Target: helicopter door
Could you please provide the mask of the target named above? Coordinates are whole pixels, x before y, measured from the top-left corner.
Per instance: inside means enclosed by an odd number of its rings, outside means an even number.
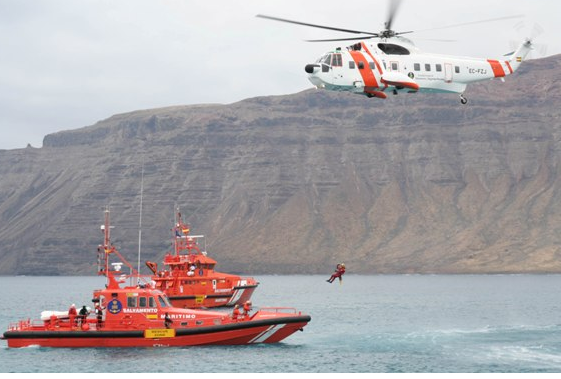
[[[332,53],[331,65],[333,78],[333,82],[335,85],[340,84],[340,82],[343,77],[343,67],[342,54],[340,53],[334,53],[333,55]]]
[[[453,65],[449,63],[445,63],[444,65],[445,71],[445,81],[446,83],[450,83],[452,82],[453,74]]]

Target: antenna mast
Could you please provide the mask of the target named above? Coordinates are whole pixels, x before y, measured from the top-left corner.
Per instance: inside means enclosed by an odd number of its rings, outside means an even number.
[[[144,170],[144,155],[142,159],[141,178],[140,203],[139,227],[138,246],[138,251],[137,270],[140,276],[140,265],[141,249],[142,227],[142,218],[143,196],[143,192]],[[137,284],[139,283],[140,279],[138,276],[137,280]]]

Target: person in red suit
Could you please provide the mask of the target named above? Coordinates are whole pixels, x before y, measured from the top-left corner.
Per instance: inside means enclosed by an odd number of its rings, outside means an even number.
[[[336,269],[335,271],[327,281],[327,282],[331,283],[337,278],[339,278],[339,281],[342,282],[342,277],[345,272],[345,264],[343,263],[339,264],[338,264]]]
[[[75,304],[72,304],[68,311],[68,314],[71,327],[75,326],[74,325],[77,314],[77,311],[75,307]]]

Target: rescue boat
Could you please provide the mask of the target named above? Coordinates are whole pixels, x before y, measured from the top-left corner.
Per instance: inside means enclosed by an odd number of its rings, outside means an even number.
[[[240,313],[237,306],[232,313],[173,307],[164,292],[156,288],[133,268],[111,244],[109,236],[109,210],[105,214],[105,223],[102,227],[104,234],[104,243],[98,250],[98,273],[107,277],[107,283],[104,289],[93,290],[93,301],[97,312],[92,317],[88,314],[81,316],[71,312],[44,312],[39,320],[23,320],[10,325],[2,338],[7,341],[8,347],[38,346],[43,347],[148,347],[210,345],[239,345],[280,342],[297,331],[301,331],[311,319],[310,315],[303,314],[292,308],[271,308],[249,309]],[[131,274],[125,274],[122,270],[123,264],[130,269]],[[115,259],[120,261],[111,263]]]
[[[204,235],[190,235],[190,227],[182,221],[181,213],[177,212],[175,225],[173,230],[173,239],[172,244],[175,250],[166,254],[163,261],[163,268],[159,271],[156,263],[147,261],[146,265],[152,271],[155,287],[165,293],[173,305],[181,308],[220,307],[241,305],[249,301],[259,283],[253,277],[247,277],[215,271],[216,261],[207,256],[206,249],[201,249],[200,241],[204,241]]]

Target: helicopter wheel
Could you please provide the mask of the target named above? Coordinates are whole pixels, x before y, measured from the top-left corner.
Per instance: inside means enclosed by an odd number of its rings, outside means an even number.
[[[460,100],[461,104],[465,105],[466,104],[468,103],[468,99],[463,96],[463,95],[464,94],[460,95]]]

